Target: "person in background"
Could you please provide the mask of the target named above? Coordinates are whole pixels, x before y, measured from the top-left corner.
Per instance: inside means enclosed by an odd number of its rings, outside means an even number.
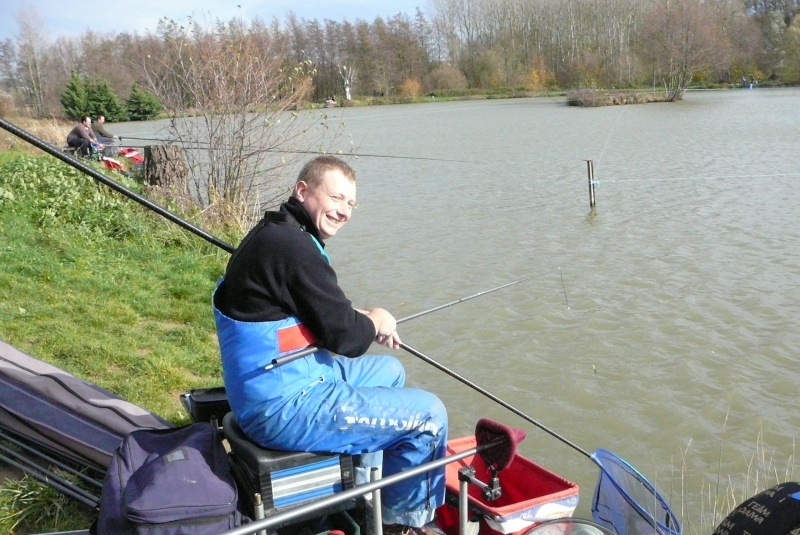
[[[86,157],[90,156],[93,150],[102,150],[102,145],[99,144],[91,128],[92,119],[88,116],[82,116],[78,124],[68,133],[67,142],[68,146],[77,149],[78,154]]]
[[[92,130],[97,139],[98,142],[106,147],[115,147],[119,141],[119,137],[110,133],[105,127],[105,119],[104,115],[98,115],[95,122],[92,125]]]
[[[356,203],[356,173],[342,160],[325,154],[310,161],[302,168],[289,199],[276,211],[268,211],[235,250],[212,299],[221,353],[223,378],[233,414],[246,435],[261,447],[287,451],[327,452],[358,455],[383,453],[383,477],[444,457],[447,439],[447,412],[441,401],[429,392],[404,387],[405,372],[399,360],[391,356],[363,356],[373,342],[395,349],[401,347],[395,319],[385,308],[355,309],[339,286],[324,244],[348,223]],[[385,534],[436,534],[433,515],[444,499],[444,469],[438,469],[382,489],[382,514]],[[320,349],[311,355],[265,370],[272,360],[314,345]]]

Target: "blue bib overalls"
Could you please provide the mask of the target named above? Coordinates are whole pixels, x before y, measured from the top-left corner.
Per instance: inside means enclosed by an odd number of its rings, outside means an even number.
[[[357,455],[383,451],[383,475],[387,476],[444,456],[447,439],[447,416],[445,407],[435,395],[422,390],[404,388],[405,373],[400,361],[390,356],[341,357],[324,350],[266,371],[265,367],[276,358],[310,345],[314,340],[296,317],[272,322],[242,322],[229,318],[213,307],[221,352],[223,376],[229,402],[239,425],[251,440],[263,447],[287,451],[329,452]],[[398,483],[382,490],[382,514],[385,523],[421,526],[432,519],[434,511],[444,501],[444,471],[440,469]]]

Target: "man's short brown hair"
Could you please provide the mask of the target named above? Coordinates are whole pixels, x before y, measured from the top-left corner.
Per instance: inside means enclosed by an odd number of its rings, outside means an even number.
[[[321,155],[307,162],[302,169],[299,174],[296,182],[304,181],[309,187],[313,188],[319,185],[325,173],[330,170],[338,170],[353,183],[356,179],[356,173],[349,165],[342,160],[334,156],[328,155]]]

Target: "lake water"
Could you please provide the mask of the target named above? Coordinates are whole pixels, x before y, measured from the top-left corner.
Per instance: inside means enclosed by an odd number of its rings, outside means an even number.
[[[359,206],[350,225],[327,246],[343,286],[358,307],[384,306],[399,318],[534,274],[536,278],[402,324],[402,340],[496,395],[585,450],[607,448],[629,461],[662,489],[685,522],[686,532],[710,532],[712,504],[748,497],[761,487],[792,478],[800,413],[797,408],[800,379],[800,250],[799,183],[800,89],[761,89],[687,93],[682,102],[587,109],[567,107],[562,98],[475,101],[328,110],[356,142],[357,153],[379,155],[350,161],[359,173]],[[521,453],[581,485],[580,516],[587,516],[598,469],[582,454],[410,354],[400,352],[412,384],[437,392],[450,409],[452,437],[471,434],[476,421],[485,415],[529,432]],[[586,160],[594,160],[597,206],[590,210]],[[140,134],[145,125],[118,125],[121,134]]]

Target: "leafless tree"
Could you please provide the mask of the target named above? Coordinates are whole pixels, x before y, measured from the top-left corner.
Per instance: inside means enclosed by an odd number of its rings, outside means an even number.
[[[19,94],[19,88],[16,75],[16,48],[10,38],[0,42],[0,88],[5,90],[14,95]]]
[[[791,26],[795,18],[800,11],[800,0],[744,0],[748,10],[757,17],[764,17],[774,13],[779,14],[782,19],[785,27]]]
[[[47,53],[48,43],[41,31],[43,25],[40,14],[34,9],[26,9],[18,12],[15,17],[19,30],[17,38],[17,59],[16,72],[19,92],[23,103],[35,117],[44,117],[48,115],[48,109],[46,105],[47,78]]]
[[[713,18],[713,13],[710,7],[700,0],[656,0],[652,9],[647,14],[642,32],[644,46],[652,62],[653,76],[665,89],[668,101],[680,100],[689,84],[696,75],[720,65],[728,55],[727,50],[728,43],[724,40]]]
[[[185,27],[173,21],[164,21],[159,28],[159,51],[144,58],[139,69],[170,115],[169,135],[184,147],[192,178],[184,190],[202,205],[209,206],[223,200],[256,212],[281,200],[287,192],[289,177],[283,176],[286,166],[301,157],[304,151],[327,151],[335,135],[329,129],[324,116],[296,111],[311,90],[314,67],[308,62],[286,64],[285,53],[262,27],[255,31],[236,19],[227,23],[217,22],[211,28],[193,20]]]
[[[119,97],[125,99],[133,82],[152,82],[153,87],[173,84],[173,95],[181,94],[183,109],[194,107],[190,85],[176,86],[174,80],[187,75],[196,76],[200,68],[187,62],[190,57],[207,59],[212,44],[219,50],[241,48],[246,41],[237,36],[246,34],[259,54],[266,52],[261,68],[274,61],[288,81],[289,71],[301,66],[312,79],[304,98],[317,102],[347,92],[348,79],[341,66],[358,75],[357,88],[349,77],[350,97],[395,96],[401,87],[421,86],[420,91],[457,87],[484,88],[497,86],[534,87],[635,87],[645,83],[667,87],[671,98],[679,98],[690,81],[732,82],[762,72],[770,79],[791,79],[797,16],[800,11],[800,0],[430,0],[427,13],[403,14],[367,21],[306,20],[289,13],[282,22],[276,18],[267,26],[256,19],[236,33],[234,24],[219,25],[208,31],[191,22],[183,29],[165,24],[154,33],[109,35],[88,31],[79,38],[58,38],[53,46],[39,33],[35,10],[21,16],[19,38],[0,44],[0,73],[4,87],[33,114],[59,113],[58,97],[72,70],[107,82]],[[281,104],[273,103],[271,109],[281,109]]]

